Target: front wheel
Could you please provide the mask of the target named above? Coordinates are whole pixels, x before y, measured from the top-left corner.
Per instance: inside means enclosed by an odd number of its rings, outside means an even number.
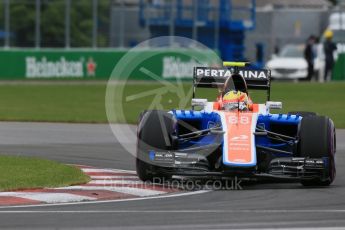
[[[327,168],[325,169],[321,178],[309,179],[302,180],[301,183],[305,186],[328,186],[334,181],[336,173],[335,164],[335,129],[332,120],[327,117],[321,116],[307,116],[302,119],[301,123],[299,136],[300,140],[299,146],[300,156],[307,158],[321,158],[327,161]]]
[[[172,115],[164,111],[153,110],[151,111],[147,111],[142,114],[140,120],[138,127],[137,157],[136,160],[136,171],[139,178],[144,181],[151,181],[156,182],[165,180],[171,177],[161,172],[162,167],[153,164],[150,154],[151,152],[164,151],[169,150],[174,148],[174,144],[172,138],[174,132],[175,126],[175,121]]]

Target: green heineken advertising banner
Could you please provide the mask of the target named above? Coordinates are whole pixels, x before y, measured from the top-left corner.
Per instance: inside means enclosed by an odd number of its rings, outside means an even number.
[[[73,49],[69,50],[59,49],[46,49],[40,50],[18,49],[10,50],[0,50],[0,60],[1,66],[0,79],[6,80],[35,79],[60,79],[64,78],[75,79],[103,79],[105,80],[109,78],[114,68],[127,52],[127,50],[87,50]],[[164,78],[191,78],[194,66],[200,65],[200,57],[203,58],[202,65],[214,65],[216,61],[212,60],[203,57],[211,56],[204,53],[209,51],[199,51],[184,49],[175,50],[165,49],[158,50],[148,50],[136,51],[130,54],[139,57],[139,62],[134,64],[136,65],[131,74],[129,79],[140,80],[152,80],[140,69],[144,68],[149,70],[158,76]],[[118,76],[120,79],[128,76]]]
[[[340,53],[342,54],[339,54],[338,58],[334,66],[332,73],[332,80],[345,80],[345,53]]]

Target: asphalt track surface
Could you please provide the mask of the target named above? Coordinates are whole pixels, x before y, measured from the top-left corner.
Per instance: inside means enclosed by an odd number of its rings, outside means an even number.
[[[323,228],[327,229],[335,227],[345,228],[345,130],[337,130],[337,177],[333,185],[327,188],[305,188],[296,183],[285,183],[275,184],[271,183],[244,185],[244,190],[210,191],[203,193],[186,196],[128,201],[33,207],[0,208],[0,229],[28,228],[36,229],[189,229],[270,228]],[[38,156],[67,163],[84,164],[99,167],[125,169],[134,169],[134,161],[132,156],[127,153],[115,139],[107,125],[85,124],[18,123],[4,122],[0,124],[0,145],[1,153],[20,155]]]

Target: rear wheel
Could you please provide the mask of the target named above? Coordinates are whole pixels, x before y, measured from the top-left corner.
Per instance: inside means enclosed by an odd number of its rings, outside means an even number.
[[[167,150],[172,149],[174,144],[171,137],[174,132],[174,126],[175,122],[172,115],[166,112],[162,111],[153,110],[151,111],[147,111],[142,114],[138,127],[137,157],[136,162],[136,170],[139,178],[144,181],[153,181],[157,182],[158,180],[162,181],[162,179],[167,179],[170,177],[160,172],[161,167],[152,164],[150,158],[150,151],[163,151]]]
[[[308,179],[302,180],[302,184],[306,186],[326,186],[330,185],[333,181],[335,177],[336,170],[335,169],[335,161],[334,157],[335,151],[335,130],[333,122],[329,118],[322,116],[307,116],[302,118],[300,129],[299,138],[300,136],[299,151],[301,157],[312,158],[319,158],[328,159],[328,168],[324,172],[323,178]]]

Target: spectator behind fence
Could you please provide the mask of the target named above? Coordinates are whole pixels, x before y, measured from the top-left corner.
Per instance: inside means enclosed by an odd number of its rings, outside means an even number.
[[[310,80],[309,81],[314,77],[314,62],[316,55],[316,46],[315,48],[316,41],[316,37],[313,35],[311,35],[307,40],[304,52],[304,56],[307,62],[308,66],[308,74],[306,80]]]
[[[325,58],[325,68],[324,79],[325,81],[329,81],[331,79],[333,66],[334,66],[334,50],[335,52],[337,48],[335,44],[332,40],[333,36],[333,32],[330,30],[326,30],[324,34],[325,40],[323,45]]]

